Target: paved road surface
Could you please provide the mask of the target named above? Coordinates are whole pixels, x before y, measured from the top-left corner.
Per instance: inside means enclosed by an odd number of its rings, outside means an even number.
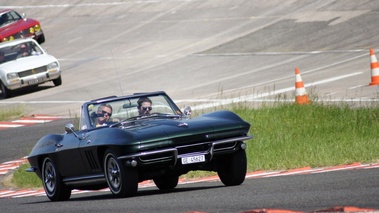
[[[18,91],[15,97],[0,101],[0,107],[26,106],[28,114],[47,114],[74,117],[78,115],[80,104],[87,100],[112,95],[121,95],[136,92],[164,90],[181,106],[188,102],[195,105],[208,101],[233,98],[258,104],[263,100],[294,100],[295,66],[299,68],[308,93],[322,101],[333,101],[348,100],[352,104],[373,104],[377,100],[378,86],[367,86],[371,81],[369,47],[379,52],[379,29],[377,25],[379,4],[375,1],[333,0],[293,0],[289,1],[213,0],[121,1],[90,0],[73,1],[19,1],[3,0],[0,8],[14,8],[30,17],[39,18],[46,35],[46,41],[42,46],[59,59],[62,66],[63,85],[55,87],[50,83],[29,91]],[[182,212],[193,210],[212,212],[221,211],[230,212],[255,208],[290,208],[310,210],[338,205],[358,205],[377,207],[378,195],[378,169],[366,170],[289,177],[280,177],[247,181],[243,186],[232,188],[220,187],[218,183],[203,183],[166,194],[157,194],[156,190],[147,189],[134,199],[109,199],[108,195],[77,197],[72,201],[52,204],[42,197],[5,200],[0,200],[1,208],[8,212],[64,211],[122,211],[149,212],[153,211]],[[0,142],[4,160],[25,156],[35,142],[34,138],[52,132],[63,131],[64,124],[49,123],[22,128],[12,131],[0,131]]]
[[[55,88],[51,82],[29,92],[21,91],[12,98],[0,101],[0,107],[11,106],[21,104],[27,106],[29,113],[46,113],[58,115],[73,115],[78,113],[80,104],[84,101],[105,96],[129,94],[135,92],[164,90],[177,101],[190,100],[193,106],[204,100],[224,99],[239,97],[259,104],[261,100],[276,98],[294,100],[295,67],[299,68],[308,93],[319,100],[338,101],[342,99],[352,100],[354,104],[372,102],[377,96],[378,86],[368,87],[371,79],[369,48],[377,49],[379,45],[379,30],[377,23],[379,4],[375,1],[332,0],[328,1],[301,0],[285,1],[274,0],[268,2],[245,0],[226,1],[222,0],[116,1],[95,0],[91,1],[19,1],[3,0],[2,4],[4,8],[13,8],[41,21],[46,37],[43,47],[60,60],[62,67],[63,85]]]

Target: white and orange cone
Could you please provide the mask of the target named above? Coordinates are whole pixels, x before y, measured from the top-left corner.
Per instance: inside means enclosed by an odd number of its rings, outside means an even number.
[[[370,48],[371,65],[371,82],[368,86],[377,85],[379,84],[379,65],[376,57],[372,48]]]
[[[304,84],[301,77],[300,72],[298,68],[295,68],[295,74],[296,78],[295,87],[296,103],[299,104],[306,104],[310,102],[308,98],[307,92],[306,91],[304,87]]]

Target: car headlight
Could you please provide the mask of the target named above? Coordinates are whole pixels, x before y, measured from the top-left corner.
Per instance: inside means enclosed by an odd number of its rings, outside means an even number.
[[[56,62],[54,62],[47,65],[48,70],[49,69],[54,69],[58,68],[58,63]]]
[[[36,33],[34,32],[39,32],[41,29],[40,24],[39,26],[38,24],[34,26],[29,29],[29,32],[32,34]]]
[[[7,76],[8,79],[11,80],[16,78],[20,78],[19,77],[18,73],[8,73]]]
[[[14,37],[12,36],[8,37],[6,37],[2,39],[2,42],[9,41],[10,41],[14,40]]]

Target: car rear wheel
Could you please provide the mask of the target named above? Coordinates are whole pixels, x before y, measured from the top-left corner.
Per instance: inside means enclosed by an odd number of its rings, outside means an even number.
[[[138,174],[136,170],[129,168],[125,167],[122,161],[118,160],[116,156],[112,151],[108,150],[105,155],[104,162],[104,167],[106,179],[111,192],[117,197],[121,198],[134,196],[137,192],[138,188]]]
[[[5,99],[5,98],[9,98],[11,96],[11,92],[2,82],[1,80],[0,83],[0,98]]]
[[[240,150],[233,154],[228,156],[221,159],[219,159],[217,172],[220,179],[225,186],[230,186],[239,185],[243,183],[245,179],[247,167],[246,153],[244,149],[240,149]]]
[[[54,85],[56,86],[60,86],[62,83],[62,79],[60,75],[58,78],[53,80]]]
[[[42,167],[42,180],[44,189],[48,198],[52,201],[62,201],[67,200],[70,198],[71,194],[71,189],[64,184],[60,175],[51,159],[47,157],[47,158],[44,159]]]
[[[164,176],[152,179],[157,187],[161,190],[169,190],[173,189],[178,185],[179,177],[179,176],[174,175],[176,176]]]

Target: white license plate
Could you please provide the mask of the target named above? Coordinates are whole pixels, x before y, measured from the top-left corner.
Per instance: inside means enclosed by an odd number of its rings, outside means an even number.
[[[201,162],[205,162],[205,156],[203,155],[197,155],[199,156],[194,156],[181,158],[182,165],[183,164],[189,164]]]
[[[28,84],[36,84],[40,82],[43,82],[43,78],[39,78],[35,79],[28,81]]]

